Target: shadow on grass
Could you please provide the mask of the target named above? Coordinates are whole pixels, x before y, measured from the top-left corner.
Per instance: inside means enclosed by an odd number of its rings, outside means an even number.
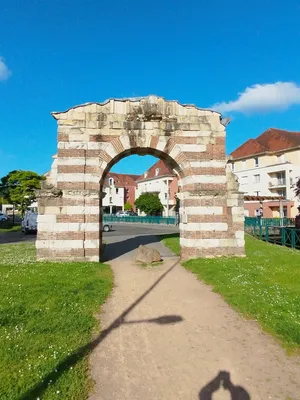
[[[172,234],[168,234],[156,235],[160,238],[163,239],[178,238],[179,238],[180,234],[179,236],[179,233],[170,233]]]
[[[230,379],[230,373],[227,371],[220,371],[218,375],[204,387],[203,387],[199,393],[199,400],[213,400],[213,393],[218,392],[222,386],[224,390],[228,391],[231,396],[231,400],[250,400],[250,396],[248,392],[241,386],[237,386],[232,383]]]
[[[173,270],[178,263],[178,260],[154,282],[137,300],[121,313],[119,317],[115,319],[109,327],[101,332],[100,335],[90,342],[76,350],[62,361],[34,387],[26,392],[19,400],[28,400],[41,398],[46,390],[50,382],[54,384],[66,370],[76,365],[78,361],[79,361],[86,356],[96,347],[114,330],[124,324],[151,323],[156,323],[160,325],[173,324],[184,321],[182,317],[177,315],[166,315],[151,319],[131,321],[126,321],[125,318],[169,273]]]

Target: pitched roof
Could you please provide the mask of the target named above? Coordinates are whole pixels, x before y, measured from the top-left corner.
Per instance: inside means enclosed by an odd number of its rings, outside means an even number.
[[[151,168],[147,170],[144,174],[140,175],[137,181],[142,181],[160,177],[165,176],[175,176],[175,175],[172,170],[172,168],[167,165],[163,160],[160,160],[154,164]],[[158,169],[158,173],[156,175],[156,173],[157,168]]]
[[[247,141],[235,150],[230,154],[233,159],[242,158],[252,156],[261,153],[273,152],[277,152],[289,149],[300,146],[300,132],[294,132],[282,130],[274,128],[270,128],[255,139],[251,139]]]
[[[136,181],[139,176],[140,175],[128,174],[123,174],[111,172],[109,172],[106,177],[105,180],[104,185],[108,185],[109,183],[109,178],[113,178],[114,180],[114,185],[117,187],[123,187],[132,186],[136,186]]]

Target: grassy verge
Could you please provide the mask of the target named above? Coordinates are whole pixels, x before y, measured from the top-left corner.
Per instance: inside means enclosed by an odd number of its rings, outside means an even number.
[[[265,330],[277,337],[285,347],[294,350],[300,347],[300,251],[294,250],[279,246],[269,244],[246,235],[246,248],[247,258],[194,259],[184,263],[185,268],[195,273],[197,277],[213,287],[214,291],[221,294],[228,303],[246,316],[257,320]],[[179,248],[179,237],[163,237],[164,244],[176,253]]]
[[[180,253],[179,234],[175,234],[177,233],[173,234],[159,236],[161,241],[165,244],[165,246],[169,248],[173,253],[179,256],[180,254]]]
[[[11,245],[0,245],[0,394],[7,399],[35,399],[40,398],[47,400],[60,398],[73,400],[86,399],[91,383],[88,373],[88,366],[86,357],[76,359],[66,364],[59,372],[57,380],[55,376],[57,366],[80,347],[89,343],[98,324],[95,316],[99,311],[100,306],[111,292],[113,281],[112,272],[108,266],[96,263],[38,263],[34,261],[35,253],[34,243]],[[41,385],[41,392],[35,395],[30,391],[37,385]],[[54,373],[54,379],[49,382],[45,377],[50,373]]]
[[[11,224],[1,224],[0,222],[0,233],[13,232],[20,232],[21,230],[21,225],[16,225],[12,226]]]

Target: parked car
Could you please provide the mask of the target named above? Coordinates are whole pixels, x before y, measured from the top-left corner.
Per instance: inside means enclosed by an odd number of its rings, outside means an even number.
[[[21,223],[22,231],[25,234],[37,232],[37,218],[38,214],[37,212],[29,211],[25,212],[25,213]]]
[[[5,221],[7,221],[9,218],[7,215],[1,212],[0,213],[0,222]]]
[[[138,216],[138,214],[136,212],[132,211],[125,211],[126,215],[129,216]]]
[[[116,213],[116,217],[125,217],[127,215],[125,211],[119,211]]]
[[[108,232],[112,230],[112,225],[106,224],[103,225],[103,230],[104,232]]]

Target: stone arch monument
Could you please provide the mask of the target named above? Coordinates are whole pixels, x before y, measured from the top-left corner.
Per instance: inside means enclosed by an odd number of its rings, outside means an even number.
[[[220,113],[198,108],[192,105],[182,105],[175,101],[167,101],[155,95],[143,98],[111,99],[103,103],[89,103],[74,107],[64,112],[51,113],[58,123],[58,151],[46,180],[38,194],[39,216],[38,215],[37,258],[50,260],[99,261],[102,237],[101,218],[102,185],[106,174],[115,163],[129,154],[151,154],[162,159],[173,168],[179,178],[181,209],[180,238],[181,258],[227,256],[231,255],[244,256],[244,232],[243,195],[238,192],[238,185],[231,172],[227,169],[225,149],[225,130]]]

